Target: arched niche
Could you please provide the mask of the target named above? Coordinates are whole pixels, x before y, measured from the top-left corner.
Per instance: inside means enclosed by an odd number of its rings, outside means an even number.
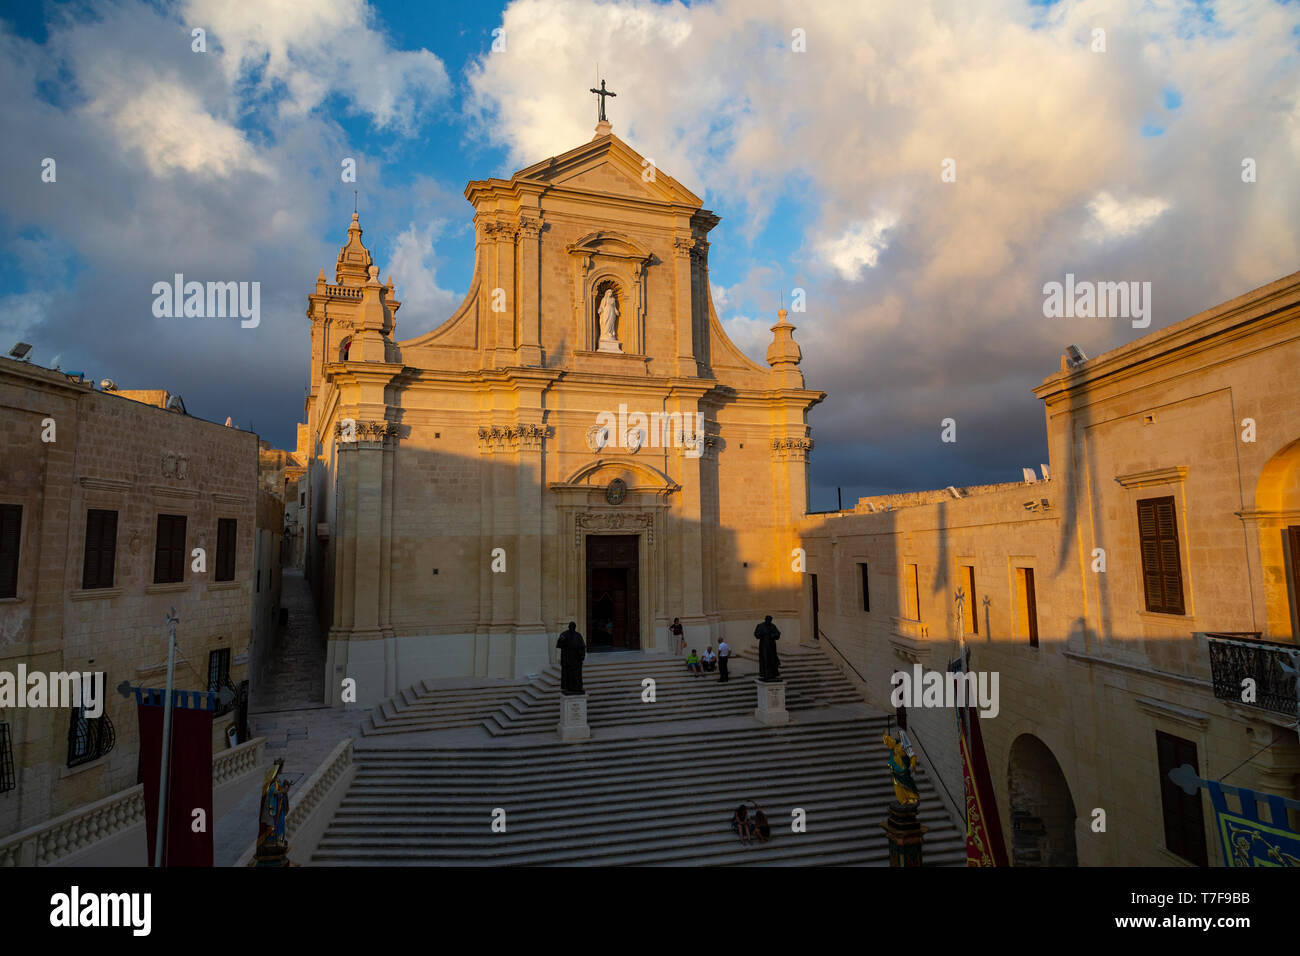
[[[616,334],[624,353],[638,355],[645,354],[646,302],[646,268],[653,260],[652,254],[629,237],[611,232],[596,232],[588,235],[567,247],[573,263],[573,300],[576,339],[581,351],[596,351],[600,340],[599,303],[606,289],[612,289],[619,306]]]

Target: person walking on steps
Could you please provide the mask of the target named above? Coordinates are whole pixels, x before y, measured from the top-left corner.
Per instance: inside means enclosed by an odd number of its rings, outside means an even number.
[[[718,660],[719,678],[719,682],[728,682],[728,661],[731,650],[728,644],[723,639],[719,644],[717,652]]]

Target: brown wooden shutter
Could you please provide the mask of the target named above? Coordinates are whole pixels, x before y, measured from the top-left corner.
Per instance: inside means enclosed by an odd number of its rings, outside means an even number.
[[[236,519],[223,518],[218,520],[218,545],[216,567],[216,581],[232,581],[235,575],[237,530],[237,523]]]
[[[1025,595],[1027,611],[1029,641],[1031,646],[1037,647],[1039,642],[1037,623],[1034,572],[1032,568],[1025,568]]]
[[[187,557],[185,548],[186,528],[186,516],[173,516],[171,542],[172,580],[178,582],[183,581]]]
[[[1163,592],[1159,543],[1157,531],[1156,508],[1156,500],[1140,500],[1138,504],[1138,515],[1143,582],[1146,608],[1149,611],[1156,611],[1162,606]]]
[[[1200,790],[1190,796],[1169,778],[1169,772],[1187,763],[1199,774],[1196,745],[1192,742],[1157,730],[1157,745],[1163,818],[1167,849],[1181,857],[1200,866],[1208,866],[1208,855],[1205,837],[1203,811]]]
[[[86,536],[82,587],[88,589],[112,587],[114,578],[117,512],[112,510],[89,509],[87,513]]]
[[[22,509],[22,505],[0,505],[0,598],[11,598],[17,596],[17,587]]]
[[[1169,613],[1183,614],[1184,610],[1180,558],[1173,497],[1157,500],[1156,513],[1160,547],[1163,594],[1163,604]]]

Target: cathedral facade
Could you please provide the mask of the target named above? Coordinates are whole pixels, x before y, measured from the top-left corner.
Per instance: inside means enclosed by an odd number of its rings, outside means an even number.
[[[429,334],[399,341],[393,279],[382,285],[355,214],[330,284],[322,270],[309,301],[311,368],[301,460],[308,461],[306,566],[328,631],[327,702],[339,705],[345,680],[355,680],[356,704],[368,705],[424,678],[467,676],[523,677],[550,663],[557,635],[574,620],[592,648],[676,652],[668,626],[679,617],[687,646],[751,640],[754,624],[770,613],[792,641],[799,636],[801,576],[793,559],[795,523],[807,510],[810,433],[806,414],[825,394],[805,388],[792,326],[780,311],[764,366],[751,361],[727,338],[711,302],[707,235],[719,222],[696,195],[637,154],[602,122],[591,142],[503,178],[470,182],[464,194],[475,209],[475,270],[464,303]]]

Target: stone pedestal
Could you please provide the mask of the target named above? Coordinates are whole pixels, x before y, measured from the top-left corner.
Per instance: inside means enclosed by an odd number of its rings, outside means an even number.
[[[894,801],[890,806],[887,821],[880,824],[887,834],[890,850],[890,865],[894,867],[922,867],[923,836],[929,829],[919,824],[918,815],[919,804],[902,805]]]
[[[585,740],[590,738],[591,734],[587,719],[587,696],[583,694],[561,694],[561,717],[557,729],[560,739],[565,742]]]
[[[758,680],[755,685],[757,690],[757,708],[754,715],[761,723],[767,725],[781,725],[789,722],[789,716],[785,703],[785,681],[766,681]]]

